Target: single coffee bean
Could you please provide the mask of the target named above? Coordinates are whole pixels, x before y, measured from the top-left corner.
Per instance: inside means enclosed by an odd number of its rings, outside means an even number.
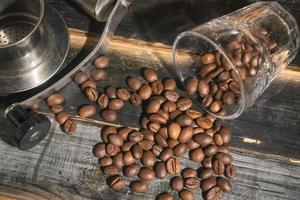
[[[158,132],[161,127],[161,125],[160,124],[156,122],[150,121],[147,125],[148,129],[153,132],[156,133]]]
[[[205,169],[201,171],[200,176],[201,179],[204,180],[208,179],[209,178],[213,177],[214,171],[212,168],[205,168]]]
[[[176,91],[172,90],[170,91],[165,91],[164,94],[165,98],[170,101],[173,102],[177,102],[180,96],[179,95]]]
[[[203,80],[200,80],[198,83],[198,92],[201,97],[203,97],[209,94],[210,90],[210,88],[207,82]]]
[[[143,72],[144,78],[149,82],[153,82],[157,80],[158,80],[158,76],[155,70],[154,69],[146,68],[148,69],[144,69]]]
[[[146,100],[150,98],[152,94],[152,90],[150,86],[145,84],[143,85],[142,85],[138,91],[138,93],[142,100]]]
[[[196,110],[192,109],[189,109],[185,111],[185,114],[190,117],[190,118],[195,119],[203,115],[202,114],[202,113]]]
[[[112,86],[108,86],[105,88],[105,92],[109,98],[110,99],[112,99],[117,98],[116,89],[116,88]]]
[[[234,93],[239,95],[240,93],[240,88],[237,82],[233,81],[229,83],[229,89]]]
[[[215,133],[214,129],[212,128],[205,130],[205,133],[210,136],[211,136],[212,138]]]
[[[207,200],[219,200],[223,199],[224,193],[222,189],[218,186],[216,186],[212,188],[207,192],[206,197]]]
[[[102,119],[106,121],[107,122],[112,122],[116,121],[117,117],[117,113],[115,111],[111,110],[110,110],[106,109],[108,110],[103,110],[101,113],[101,115]]]
[[[153,167],[154,163],[155,165],[156,158],[155,154],[152,153],[152,151],[145,151],[143,156],[141,160],[142,162],[145,167]]]
[[[175,146],[174,149],[174,155],[178,157],[182,157],[183,156],[187,153],[188,149],[188,147],[184,144],[179,144]]]
[[[95,68],[99,69],[103,69],[108,67],[107,66],[109,65],[109,57],[105,56],[101,56],[96,59],[95,60],[93,64]]]
[[[183,179],[179,176],[174,176],[176,177],[172,177],[170,181],[170,185],[171,189],[175,191],[179,191],[183,189]]]
[[[116,127],[108,126],[106,127],[104,127],[101,131],[101,138],[104,143],[108,143],[108,135],[111,134],[116,134],[117,132],[117,131]]]
[[[165,162],[156,162],[153,168],[154,168],[155,173],[157,178],[164,179],[168,175]]]
[[[169,118],[169,113],[161,109],[159,110],[158,110],[157,114],[159,114],[165,118],[167,120],[169,120],[170,116]]]
[[[116,93],[118,98],[124,101],[125,101],[129,100],[131,95],[129,91],[127,89],[121,88],[119,89],[117,89]]]
[[[187,189],[184,189],[182,190],[178,193],[179,197],[183,200],[194,200],[194,193],[191,191]]]
[[[113,99],[109,101],[108,108],[112,110],[118,110],[122,108],[123,108],[124,104],[124,102],[120,99]]]
[[[222,152],[228,154],[230,153],[229,147],[225,145],[222,145],[218,147],[218,152]]]
[[[235,166],[231,164],[230,164],[228,165],[227,165],[225,170],[225,174],[227,177],[232,179],[233,178],[236,176],[237,170]]]
[[[220,82],[219,85],[219,89],[224,92],[228,90],[228,85],[226,81],[222,81],[224,82]]]
[[[168,147],[169,147],[173,149],[175,146],[179,144],[179,141],[171,138],[169,138],[167,139]]]
[[[175,120],[178,116],[182,114],[183,112],[179,110],[174,110],[176,111],[171,112],[169,117],[170,117],[171,120]]]
[[[98,106],[103,109],[104,108],[106,108],[108,106],[109,100],[108,96],[106,94],[102,94],[100,95],[99,96],[97,102]]]
[[[197,134],[193,136],[193,140],[197,143],[201,145],[201,147],[205,147],[212,143],[213,142],[213,138],[210,136],[204,133],[200,133],[198,134]]]
[[[141,81],[138,79],[134,77],[128,77],[127,79],[127,83],[130,88],[134,91],[135,91],[139,90],[142,85]]]
[[[177,108],[177,107],[176,103],[169,101],[165,101],[167,102],[163,103],[162,107],[164,111],[171,113],[172,112],[176,110]]]
[[[105,70],[103,69],[93,69],[90,73],[91,76],[94,81],[98,81],[103,80],[107,78],[107,74]]]
[[[161,81],[157,80],[151,83],[151,87],[153,94],[158,95],[162,93],[163,91],[163,83],[162,85]]]
[[[223,165],[227,165],[231,164],[231,163],[233,159],[234,158],[230,155],[222,152],[218,152],[214,157],[214,158],[219,160],[223,162],[225,164]]]
[[[171,175],[175,175],[179,173],[181,168],[180,162],[179,159],[171,157],[171,158],[168,159],[166,163],[167,172]]]
[[[135,144],[132,148],[131,152],[132,152],[133,157],[138,160],[142,158],[144,153],[143,149],[137,144]]]
[[[65,121],[64,125],[63,129],[64,127],[64,132],[68,134],[70,134],[74,133],[77,127],[77,122],[74,120],[70,118],[69,119]]]
[[[223,174],[225,170],[225,166],[222,161],[218,160],[213,160],[212,163],[212,169],[213,169],[215,174],[217,175],[221,175]]]
[[[135,145],[135,143],[130,141],[125,141],[127,142],[124,142],[123,146],[121,148],[122,152],[124,152],[128,151],[133,147],[131,146]]]
[[[50,107],[58,105],[61,105],[64,101],[64,96],[58,93],[53,93],[55,94],[52,94],[48,97],[46,101],[48,106]]]
[[[208,118],[204,116],[203,116],[196,118],[196,123],[201,127],[205,129],[209,129],[213,126],[213,122]]]
[[[130,99],[130,101],[132,105],[137,106],[141,104],[142,100],[142,98],[136,93],[132,93]]]
[[[83,90],[88,87],[95,88],[96,88],[96,82],[92,80],[87,80],[81,84],[81,89]]]
[[[200,182],[199,178],[195,177],[188,177],[190,178],[185,178],[184,181],[184,186],[189,189],[195,189],[199,187],[200,187]]]
[[[149,140],[144,139],[144,140],[138,143],[138,144],[144,151],[148,151],[152,149],[153,145],[153,142]]]
[[[147,182],[139,180],[134,180],[136,181],[131,182],[130,187],[133,192],[141,193],[145,193],[148,192],[148,186]]]
[[[110,176],[114,176],[119,174],[119,171],[118,167],[117,167],[114,165],[110,165],[105,167],[104,168],[103,173],[106,175]]]
[[[152,113],[154,114],[150,114],[148,117],[149,120],[153,122],[155,122],[161,124],[165,124],[167,123],[167,119],[161,115],[156,113]]]
[[[197,143],[192,139],[190,140],[186,143],[187,146],[190,150],[200,147],[200,144]]]
[[[109,166],[113,164],[113,162],[112,158],[108,156],[105,156],[99,159],[99,164],[101,167],[105,167]]]
[[[184,127],[185,126],[191,126],[194,122],[192,118],[185,114],[183,114],[179,115],[176,119],[176,121],[180,126]]]
[[[125,188],[126,182],[125,178],[122,176],[119,175],[115,176],[108,178],[108,184],[113,190],[118,191],[123,190],[121,189]]]
[[[229,193],[233,192],[233,189],[229,181],[226,179],[222,177],[218,177],[217,180],[217,186],[219,186],[224,192]]]
[[[168,147],[167,140],[166,142],[166,137],[165,137],[160,134],[156,134],[154,138],[155,142],[161,147],[163,148]]]
[[[157,113],[159,110],[161,105],[159,101],[160,100],[151,100],[148,104],[146,110],[147,113],[149,114],[153,113]]]
[[[173,149],[169,147],[168,147],[164,149],[159,156],[160,160],[165,161],[166,161],[170,158],[173,157]]]
[[[163,84],[163,89],[166,90],[175,90],[176,88],[176,81],[174,79],[168,78],[166,79],[164,79]]]
[[[125,152],[124,151],[123,157],[123,161],[124,165],[128,166],[129,165],[133,164],[135,161],[135,160],[131,152],[129,151]]]
[[[178,123],[173,122],[172,124],[171,122],[168,126],[168,136],[173,139],[177,140],[179,136],[181,129],[180,125]]]
[[[54,114],[57,114],[63,111],[63,106],[59,105],[55,105],[57,106],[53,106],[52,105],[51,110]],[[39,110],[37,109],[32,109],[35,110]]]
[[[152,96],[149,100],[150,101],[158,100],[160,104],[163,104],[166,100],[166,98],[164,96],[160,95],[156,96]]]
[[[138,164],[136,163],[132,163],[134,164],[131,164],[125,167],[124,170],[124,174],[126,177],[131,178],[137,175],[139,172],[141,168],[142,167]]]
[[[223,93],[222,98],[223,103],[227,105],[231,105],[234,104],[235,99],[235,95],[234,93],[230,91],[227,91]]]
[[[81,71],[77,73],[76,74],[73,78],[73,81],[78,85],[80,85],[87,80],[88,80],[88,75],[84,72]]]
[[[149,140],[153,142],[154,142],[154,133],[152,131],[148,130],[143,130],[142,133],[144,135],[144,139]]]
[[[192,100],[187,98],[182,98],[184,99],[180,99],[177,103],[177,108],[181,111],[185,111],[189,109],[192,105]]]
[[[159,134],[165,138],[169,137],[168,136],[168,131],[167,127],[163,127],[159,129],[161,130],[158,131]]]
[[[175,198],[172,194],[165,192],[161,193],[156,197],[156,200],[175,200]]]
[[[198,88],[198,79],[194,78],[190,78],[186,83],[186,88],[188,95],[193,95],[197,92]]]
[[[212,72],[215,70],[216,70],[217,66],[217,65],[210,63],[212,64],[207,64],[202,67],[201,68],[199,74],[201,78],[205,78],[207,76]]]
[[[85,90],[85,94],[87,99],[93,102],[97,101],[99,95],[97,90],[96,89],[91,87],[87,87]]]
[[[116,146],[121,147],[123,145],[124,141],[124,139],[118,134],[109,134],[108,137],[108,141],[112,144]]]
[[[219,88],[218,89],[218,84],[217,84],[213,82],[211,82],[210,85],[210,95],[213,96],[215,95]]]
[[[212,144],[207,146],[203,149],[203,151],[206,157],[207,156],[209,157],[215,155],[218,151],[218,147],[215,145]]]
[[[197,170],[192,168],[186,168],[181,171],[181,175],[183,178],[196,177],[197,177]]]
[[[55,119],[58,123],[62,125],[63,124],[69,119],[69,114],[67,112],[63,111],[59,113],[58,113],[55,118]]]
[[[147,181],[151,181],[155,179],[155,173],[151,168],[147,167],[142,167],[139,172],[138,175],[138,177],[142,180]]]
[[[208,168],[212,168],[212,157],[205,157],[201,163],[203,167]]]
[[[207,108],[208,107],[210,106],[213,101],[213,97],[211,95],[207,95],[203,98],[202,103],[202,105]]]
[[[101,158],[107,155],[106,152],[105,148],[105,144],[101,143],[97,143],[93,148],[93,153],[95,157],[100,158]]]
[[[203,56],[201,56],[200,60],[202,63],[203,64],[209,64],[214,62],[215,58],[214,54],[210,53],[208,53],[204,54]]]
[[[124,166],[123,159],[123,154],[121,152],[117,153],[112,159],[113,161],[113,165],[114,165],[119,168],[122,168]]]
[[[205,180],[202,182],[201,187],[202,191],[206,192],[207,191],[215,186],[216,186],[216,178],[214,177],[210,177],[212,178],[209,178]]]
[[[225,70],[221,67],[219,67],[217,68],[208,74],[207,74],[206,78],[207,80],[215,78],[221,73]]]
[[[229,79],[230,79],[231,76],[229,72],[227,71],[226,71],[222,72],[222,73],[218,75],[217,80],[223,82],[221,81],[225,81]]]
[[[110,143],[109,142],[106,146],[106,153],[111,156],[115,156],[120,150],[120,148],[119,147],[114,145]]]
[[[228,127],[222,126],[218,133],[221,135],[223,140],[224,144],[228,144],[231,140],[231,131]]]
[[[204,133],[205,131],[206,130],[201,127],[196,127],[194,128],[193,129],[193,135],[200,133]]]
[[[194,162],[199,163],[203,160],[205,155],[204,154],[201,148],[197,148],[190,151],[190,159]]]
[[[163,150],[163,148],[159,145],[156,144],[152,146],[152,152],[158,157],[161,153]]]
[[[78,112],[78,115],[82,118],[88,118],[92,116],[96,113],[96,107],[93,105],[85,105],[81,106]]]
[[[220,134],[216,133],[216,135],[215,133],[213,137],[214,139],[214,143],[219,146],[224,144],[222,136]]]
[[[126,127],[122,127],[118,129],[118,134],[124,139],[122,140],[126,140],[128,136],[129,133],[133,131],[133,129]]]
[[[216,113],[220,111],[222,107],[222,101],[218,100],[216,100],[212,102],[210,106],[210,110],[211,112]]]
[[[181,131],[179,135],[178,139],[180,143],[187,143],[190,139],[191,141],[191,139],[193,135],[193,128],[191,127],[184,127]]]

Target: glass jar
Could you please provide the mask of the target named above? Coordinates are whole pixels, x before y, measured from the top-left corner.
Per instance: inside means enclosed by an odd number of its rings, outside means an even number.
[[[178,35],[173,45],[173,61],[179,77],[188,93],[194,100],[197,104],[216,117],[224,119],[232,119],[237,117],[259,97],[279,72],[285,68],[293,59],[297,53],[299,46],[299,32],[297,24],[294,18],[281,6],[275,2],[257,2],[227,15],[217,18]],[[191,55],[192,60],[186,61],[186,54]]]

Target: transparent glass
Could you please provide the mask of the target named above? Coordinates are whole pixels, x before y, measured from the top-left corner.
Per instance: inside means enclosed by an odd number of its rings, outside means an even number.
[[[216,117],[224,119],[232,119],[237,117],[259,97],[279,72],[285,68],[293,59],[297,53],[299,46],[299,32],[295,18],[276,2],[257,2],[227,15],[217,18],[178,35],[173,45],[173,60],[179,78],[197,104]],[[191,59],[187,61],[185,54],[189,54]],[[197,91],[189,88],[194,88],[197,82]],[[195,81],[192,85],[191,78]]]

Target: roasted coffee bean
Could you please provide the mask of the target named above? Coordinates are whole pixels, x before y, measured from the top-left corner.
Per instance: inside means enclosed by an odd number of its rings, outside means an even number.
[[[234,104],[235,98],[235,94],[233,92],[229,91],[225,92],[224,92],[222,96],[222,100],[224,104],[229,105],[230,105]]]
[[[153,82],[157,80],[158,80],[158,76],[156,71],[154,69],[146,68],[148,69],[144,69],[143,72],[144,78],[149,82]]]
[[[187,98],[182,98],[184,99],[179,99],[181,100],[177,101],[177,108],[181,111],[185,111],[189,109],[192,105],[192,100]]]
[[[152,152],[158,157],[161,153],[163,150],[163,148],[159,145],[156,144],[152,146]]]
[[[144,138],[144,140],[138,143],[141,148],[145,151],[147,151],[151,150],[153,146],[153,142],[149,140],[145,140]]]
[[[88,80],[88,75],[84,72],[81,71],[77,73],[76,74],[73,78],[73,81],[78,85],[80,85],[87,80]]]
[[[164,94],[165,98],[170,101],[173,102],[177,102],[180,96],[179,95],[176,91],[172,90],[170,91],[165,91]]]
[[[74,133],[77,127],[77,122],[74,120],[70,118],[69,119],[65,121],[64,125],[63,129],[64,127],[64,132],[68,134],[70,134]]]
[[[228,166],[227,164],[225,171],[225,175],[229,178],[234,178],[236,176],[237,170],[235,166],[231,164],[229,164]]]
[[[141,160],[144,166],[147,167],[153,167],[153,166],[155,163],[156,158],[155,154],[152,153],[152,151],[145,151],[143,156]]]
[[[217,84],[213,82],[211,82],[210,85],[210,95],[213,96],[215,95],[219,88],[218,89],[218,84]]]
[[[220,177],[218,177],[217,180],[217,186],[218,186],[225,192],[229,193],[233,192],[233,189],[230,183],[227,179]]]
[[[240,94],[240,88],[237,82],[233,81],[229,83],[229,88],[232,92],[236,94]]]
[[[174,155],[178,157],[182,157],[183,156],[187,153],[188,149],[188,147],[184,144],[179,144],[175,146],[174,149]]]
[[[212,188],[207,192],[206,197],[207,200],[219,200],[223,199],[224,193],[222,189],[220,187],[216,186]]]
[[[176,111],[171,112],[169,117],[170,117],[171,120],[173,120],[177,118],[177,117],[183,113],[183,112],[179,110],[174,110]]]
[[[212,169],[213,169],[215,174],[218,175],[222,175],[224,173],[225,169],[225,167],[222,161],[218,160],[213,160],[212,163]]]
[[[205,129],[209,129],[212,128],[213,124],[213,123],[209,118],[204,116],[199,116],[201,117],[196,118],[196,123],[201,127]]]
[[[204,133],[199,133],[193,136],[193,140],[197,143],[201,145],[201,147],[205,147],[212,143],[213,142],[213,138],[210,136]]]
[[[229,72],[227,71],[226,71],[222,72],[222,73],[218,75],[217,80],[223,82],[221,81],[225,81],[229,79],[230,79],[231,76]]]
[[[173,122],[174,123],[170,123],[168,126],[168,134],[169,138],[171,138],[177,140],[179,136],[181,129],[180,125],[177,123]]]
[[[200,147],[200,144],[197,143],[192,139],[190,140],[186,143],[187,146],[190,150]]]
[[[108,106],[109,100],[108,96],[106,94],[102,94],[100,95],[99,96],[97,102],[98,106],[103,109],[104,108],[106,108]]]
[[[109,134],[108,137],[108,141],[112,144],[116,146],[121,147],[123,145],[124,141],[124,139],[118,134]]]
[[[175,175],[179,173],[181,168],[180,162],[179,159],[171,157],[171,158],[168,159],[166,163],[167,172],[171,175]]]
[[[155,173],[151,168],[147,167],[142,167],[139,172],[138,175],[138,177],[142,180],[146,181],[150,181],[154,180],[156,176],[155,177]]]
[[[99,95],[96,89],[95,88],[87,87],[85,90],[85,95],[87,99],[93,102],[97,101]]]
[[[169,138],[167,139],[168,147],[173,148],[178,144],[179,144],[179,141],[171,138]]]
[[[106,145],[106,153],[111,156],[115,156],[120,150],[120,148],[119,147],[109,143],[109,144]]]
[[[218,68],[217,68],[213,71],[209,73],[206,77],[206,80],[209,80],[215,78],[221,73],[225,70],[221,67],[220,67]]]
[[[165,161],[169,160],[168,159],[173,157],[173,149],[169,147],[168,147],[164,149],[159,156],[160,160]]]
[[[198,83],[198,92],[201,97],[203,97],[209,94],[210,90],[210,88],[207,82],[203,80],[200,80]]]
[[[215,133],[213,137],[214,139],[214,143],[219,146],[224,144],[222,136],[220,134],[216,133],[216,135]]]
[[[154,140],[154,133],[152,131],[148,130],[143,130],[142,133],[144,137],[144,139],[149,140],[153,142]]]
[[[205,155],[204,154],[201,148],[197,148],[190,151],[190,159],[194,162],[199,163],[203,160]]]
[[[206,78],[204,77],[208,76],[208,74],[214,71],[214,69],[215,71],[217,67],[216,65],[211,63],[212,64],[207,64],[202,67],[201,68],[199,74],[201,78]]]
[[[164,79],[163,84],[163,89],[166,90],[175,90],[176,88],[176,81],[174,79],[168,78],[166,79]]]
[[[116,88],[112,86],[108,86],[105,88],[105,92],[109,98],[110,99],[112,99],[117,98],[116,89]]]
[[[233,62],[235,65],[236,66],[241,67],[243,64],[241,60],[240,56],[233,56],[232,59],[233,57]]]
[[[218,152],[214,157],[214,158],[219,160],[223,162],[225,164],[223,165],[227,165],[231,164],[231,163],[233,159],[234,158],[230,155],[222,152]]]
[[[55,116],[55,119],[58,123],[62,125],[63,124],[69,119],[69,114],[67,112],[63,111],[59,113]]]
[[[192,168],[186,168],[181,171],[181,175],[183,178],[196,177],[197,177],[197,170]]]
[[[133,147],[131,146],[135,145],[135,143],[130,141],[125,141],[127,142],[124,142],[123,146],[121,148],[122,152],[124,152],[128,151]]]
[[[148,100],[151,101],[158,100],[160,104],[164,103],[166,100],[166,98],[165,97],[161,95],[156,95],[158,96],[150,96],[152,97]]]
[[[156,133],[158,132],[161,127],[161,125],[160,124],[156,122],[150,121],[147,125],[148,129],[153,132]]]
[[[172,194],[165,192],[161,193],[156,197],[156,200],[175,200],[175,198]]]
[[[191,127],[184,127],[181,131],[179,135],[178,139],[180,143],[187,143],[190,139],[191,141],[191,139],[193,135],[193,128]]]
[[[130,99],[130,101],[132,105],[137,106],[141,104],[142,100],[142,98],[136,93],[132,93]]]
[[[147,182],[139,180],[134,180],[136,181],[131,182],[130,187],[133,192],[141,193],[145,193],[148,192],[148,186]]]
[[[177,108],[177,107],[176,103],[169,101],[165,101],[167,102],[164,102],[162,106],[163,110],[170,113],[176,110]]]
[[[87,80],[81,84],[81,89],[83,90],[88,87],[95,88],[96,88],[96,82],[92,80]]]
[[[184,181],[184,186],[189,189],[195,189],[199,187],[200,187],[200,182],[199,178],[195,177],[188,177],[190,178],[185,178]]]
[[[63,111],[63,106],[59,105],[55,105],[57,106],[53,106],[52,105],[51,110],[54,114],[57,114]],[[34,110],[39,110],[37,109],[31,109]]]
[[[195,119],[203,115],[202,114],[202,113],[196,110],[190,109],[189,109],[185,111],[185,114],[190,117],[190,118]]]
[[[211,168],[205,168],[205,169],[201,171],[200,176],[201,180],[205,180],[212,177],[214,174],[214,170]]]
[[[108,156],[105,156],[99,159],[99,164],[102,168],[103,167],[109,166],[113,164],[113,162],[112,158]]]
[[[205,157],[201,163],[203,167],[208,168],[212,168],[212,157]]]
[[[196,127],[194,128],[193,129],[193,135],[200,133],[204,133],[205,131],[206,130],[201,127]]]
[[[207,156],[209,157],[215,155],[218,151],[218,147],[215,145],[212,144],[207,146],[203,149],[203,151],[206,157]]]
[[[172,177],[170,181],[170,185],[171,189],[175,191],[179,191],[183,189],[183,179],[179,176],[174,176],[176,177]]]
[[[106,127],[104,127],[101,131],[101,138],[104,143],[108,143],[108,135],[111,134],[116,134],[117,132],[117,131],[116,127],[108,126]]]
[[[124,170],[124,174],[126,177],[131,178],[137,175],[139,172],[141,168],[142,167],[138,164],[136,163],[132,163],[134,164],[131,164],[125,167]]]
[[[188,94],[189,95],[193,95],[197,92],[198,88],[198,79],[194,78],[190,78],[186,83],[186,90]]]
[[[214,62],[215,58],[214,54],[210,53],[208,53],[204,54],[203,56],[201,56],[200,60],[202,63],[203,64],[209,64]]]
[[[92,116],[96,113],[96,107],[93,105],[85,105],[81,106],[78,112],[78,115],[82,118],[88,118]]]
[[[123,157],[123,161],[124,165],[128,166],[129,165],[133,164],[135,161],[135,160],[131,152],[129,151],[125,152],[124,151]]]
[[[208,107],[210,106],[213,101],[213,97],[211,95],[207,95],[203,98],[202,103],[202,105],[207,108]]]
[[[130,88],[134,91],[135,91],[139,90],[142,85],[141,81],[138,79],[134,77],[128,77],[127,79],[127,83]]]
[[[192,118],[185,114],[183,114],[179,115],[176,119],[176,121],[180,126],[184,127],[185,126],[191,126],[194,122]]]
[[[116,167],[121,168],[124,166],[123,159],[123,154],[119,152],[120,153],[117,153],[113,158],[112,157],[113,163]]]
[[[222,145],[218,147],[218,152],[222,152],[228,154],[230,153],[229,147],[225,145]]]
[[[163,91],[163,83],[162,85],[161,81],[157,80],[151,83],[151,85],[152,91],[154,95],[158,95],[162,93]]]
[[[214,129],[212,128],[205,130],[205,133],[210,136],[211,136],[212,138],[215,133]]]
[[[219,89],[223,91],[223,92],[228,90],[228,85],[226,81],[222,81],[224,82],[220,82],[219,85]]]
[[[150,98],[152,94],[152,90],[150,86],[145,84],[143,85],[142,85],[138,91],[138,93],[142,100],[146,100]]]
[[[214,100],[221,100],[222,99],[223,91],[219,89],[218,90],[214,96]]]
[[[103,69],[93,69],[90,73],[90,75],[94,81],[96,81],[103,80],[107,78],[107,74],[105,70]]]
[[[222,126],[218,133],[221,135],[223,140],[224,144],[228,144],[231,140],[231,131],[228,127]]]
[[[179,197],[183,200],[194,200],[194,193],[191,191],[187,189],[184,189],[182,190],[178,193]]]
[[[105,56],[102,56],[98,57],[96,60],[95,58],[94,64],[93,62],[95,68],[100,69],[108,68],[107,67],[109,64],[109,57]]]
[[[216,186],[216,178],[214,177],[210,177],[212,178],[209,178],[205,180],[202,182],[201,187],[202,191],[206,192],[207,191],[215,186]]]
[[[142,158],[144,153],[143,149],[137,144],[135,144],[132,148],[131,152],[132,152],[133,157],[138,160]]]
[[[125,178],[123,176],[117,175],[118,176],[114,176],[107,179],[109,180],[107,181],[109,186],[114,190],[116,191],[120,191],[121,189],[125,188],[126,182]]]
[[[126,140],[128,136],[128,134],[132,131],[134,131],[130,128],[126,127],[122,127],[118,129],[118,134],[124,139],[122,140]]]
[[[55,94],[52,94],[48,97],[46,101],[48,106],[50,107],[58,105],[61,105],[64,101],[64,96],[58,93],[53,93]]]
[[[117,117],[117,113],[115,111],[111,110],[106,109],[108,110],[103,110],[101,113],[101,115],[102,119],[108,122],[112,122],[116,121]]]
[[[168,137],[168,131],[167,127],[162,127],[159,131],[158,133],[162,135],[160,136],[164,136],[162,137],[166,138]]]
[[[114,99],[110,100],[108,104],[108,108],[112,110],[117,110],[121,109],[124,105],[124,102],[120,99]]]
[[[211,112],[216,113],[220,111],[222,107],[222,101],[218,100],[216,100],[212,102],[210,106],[210,110]]]
[[[121,88],[119,89],[117,89],[116,93],[118,98],[124,101],[125,101],[129,100],[131,95],[129,91],[127,89]]]
[[[159,100],[151,100],[148,104],[146,110],[146,112],[150,114],[151,113],[157,113],[159,111],[160,107],[160,105],[161,105]]]
[[[163,148],[168,147],[167,140],[166,142],[166,137],[164,137],[160,134],[156,134],[154,138],[155,142],[160,146]]]
[[[94,156],[98,158],[102,158],[102,157],[106,156],[105,144],[101,143],[97,143],[93,148],[93,152]]]
[[[165,124],[167,123],[167,119],[161,115],[156,113],[152,113],[154,114],[150,114],[148,117],[149,120],[153,122],[155,122],[161,124]]]
[[[156,162],[153,168],[154,168],[155,173],[157,178],[164,179],[168,175],[165,162]]]
[[[110,165],[105,167],[104,166],[103,172],[104,174],[110,176],[114,176],[119,174],[119,171],[118,167],[117,167],[114,165]]]
[[[165,118],[167,120],[169,120],[170,116],[169,118],[169,113],[161,109],[159,110],[158,110],[157,114],[159,114]]]

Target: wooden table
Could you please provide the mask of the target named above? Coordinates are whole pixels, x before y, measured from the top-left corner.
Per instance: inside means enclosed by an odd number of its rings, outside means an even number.
[[[58,199],[153,199],[161,191],[169,191],[168,180],[152,182],[149,194],[140,195],[131,193],[128,189],[120,193],[113,192],[105,183],[105,177],[100,171],[96,159],[92,154],[93,145],[100,141],[100,130],[106,123],[101,120],[99,115],[87,120],[79,119],[76,115],[76,107],[87,102],[74,82],[59,91],[66,96],[65,109],[75,118],[79,120],[78,128],[75,134],[71,136],[62,132],[59,125],[54,122],[50,134],[39,145],[27,151],[21,151],[7,144],[11,131],[11,126],[1,119],[0,142],[0,200],[25,199],[23,200]],[[299,68],[290,66],[279,75],[265,92],[257,101],[255,105],[248,109],[239,119],[223,122],[233,129],[233,140],[230,147],[234,158],[234,163],[238,168],[238,175],[233,182],[235,192],[231,194],[226,194],[225,199],[300,199],[300,73]],[[170,66],[170,46],[176,34],[182,30],[175,28],[180,23],[186,23],[186,29],[198,23],[228,12],[248,3],[249,2],[234,3],[225,1],[223,5],[207,1],[200,3],[193,1],[184,1],[166,0],[160,4],[158,0],[140,1],[133,5],[128,15],[122,22],[110,44],[111,65],[108,71],[109,76],[107,81],[96,83],[101,92],[104,86],[109,85],[120,87],[125,85],[124,77],[128,75],[135,75],[140,76],[141,67],[153,67],[158,69],[161,77],[173,75],[165,66]],[[92,33],[104,26],[90,19],[69,1],[49,0],[47,1],[58,9],[65,18],[69,26],[72,44],[71,49],[72,54],[78,54],[83,47],[95,44],[100,35],[85,34],[86,30]],[[120,125],[138,127],[138,121],[142,108],[137,109],[127,103],[125,108],[120,111],[118,123],[112,125],[116,126]],[[200,18],[190,14],[188,18],[171,18],[170,12],[179,12],[183,16],[188,16],[181,10],[193,10],[203,10],[204,17]],[[299,5],[296,0],[286,5],[298,16],[295,5]],[[53,122],[53,116],[44,104],[40,112],[46,114]],[[182,161],[184,166],[197,167],[185,157]],[[298,57],[293,65],[299,65]],[[184,9],[182,9],[182,2],[186,2]],[[199,199],[201,195],[200,189],[197,193]],[[145,25],[152,25],[152,30]],[[167,29],[163,24],[170,24]]]

